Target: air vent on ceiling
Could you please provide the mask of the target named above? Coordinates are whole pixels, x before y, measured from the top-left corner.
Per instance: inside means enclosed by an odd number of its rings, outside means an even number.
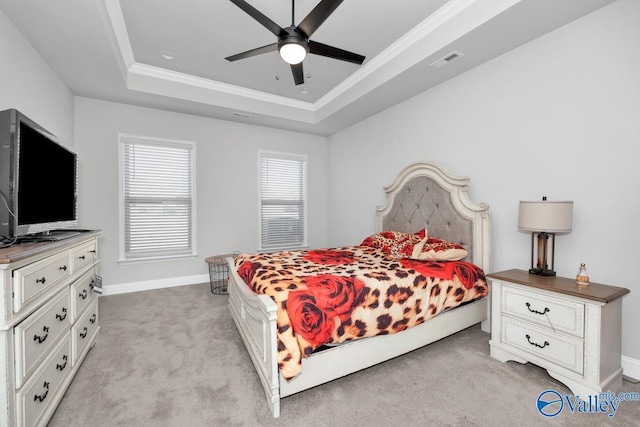
[[[465,55],[462,53],[457,51],[453,51],[444,57],[430,64],[430,65],[433,69],[438,70]]]
[[[246,119],[251,118],[251,115],[249,114],[238,112],[232,112],[232,115],[236,117]]]

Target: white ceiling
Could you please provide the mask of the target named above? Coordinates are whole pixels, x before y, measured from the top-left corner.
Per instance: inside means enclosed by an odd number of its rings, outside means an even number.
[[[275,42],[274,35],[228,0],[63,0],[47,1],[25,0],[0,0],[0,8],[76,95],[254,124],[328,135],[374,114],[601,7],[614,0],[345,0],[313,35],[310,39],[367,56],[362,66],[310,54],[304,62],[305,84],[295,86],[288,65],[274,52],[234,62],[225,61],[227,56]],[[283,27],[291,25],[291,0],[247,0],[251,5]],[[295,0],[295,24],[299,23],[320,0]],[[428,65],[454,51],[465,55],[436,71]],[[171,61],[162,56],[169,51],[174,57]]]

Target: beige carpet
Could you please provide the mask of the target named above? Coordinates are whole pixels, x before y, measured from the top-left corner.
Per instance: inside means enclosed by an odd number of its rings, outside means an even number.
[[[96,345],[88,354],[50,423],[50,427],[95,426],[389,426],[520,426],[550,425],[561,426],[640,425],[640,402],[622,402],[614,418],[601,414],[571,413],[566,407],[556,418],[546,419],[536,410],[536,399],[543,390],[554,389],[564,396],[569,390],[533,364],[501,363],[489,357],[489,335],[474,327],[403,356],[341,379],[283,399],[280,419],[273,420],[267,408],[264,395],[250,359],[228,313],[227,297],[210,294],[208,283],[100,298],[101,334]],[[622,390],[640,392],[640,385],[624,382]]]

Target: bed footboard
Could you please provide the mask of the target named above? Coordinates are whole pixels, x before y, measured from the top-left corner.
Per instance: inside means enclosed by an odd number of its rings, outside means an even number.
[[[230,312],[255,367],[263,387],[269,406],[274,418],[279,417],[280,409],[279,374],[277,362],[276,320],[277,316],[277,306],[270,297],[253,293],[239,276],[235,267],[233,258],[226,258],[229,266],[229,304]]]

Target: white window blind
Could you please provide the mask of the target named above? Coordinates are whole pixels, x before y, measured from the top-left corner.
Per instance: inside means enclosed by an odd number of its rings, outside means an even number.
[[[260,152],[260,250],[268,250],[306,246],[306,157],[279,153],[265,152]]]
[[[193,213],[194,209],[192,196],[194,167],[193,156],[194,144],[170,141],[148,140],[143,138],[121,136],[122,150],[123,236],[124,247],[120,246],[125,260],[189,255],[194,253]]]

